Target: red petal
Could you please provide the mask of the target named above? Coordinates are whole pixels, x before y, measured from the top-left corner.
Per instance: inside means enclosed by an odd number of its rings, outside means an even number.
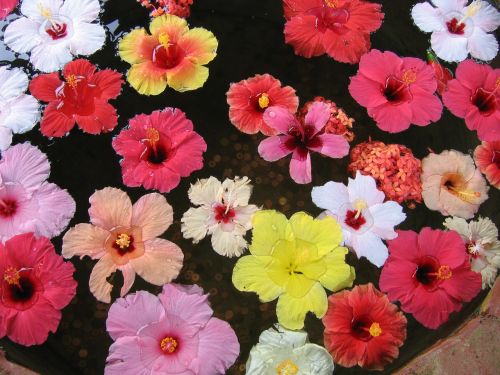
[[[29,85],[29,89],[32,95],[36,98],[42,101],[49,102],[57,99],[56,90],[62,83],[57,72],[52,73],[40,75],[32,79]]]
[[[317,21],[317,17],[310,15],[305,16],[296,16],[286,23],[284,31],[286,44],[287,43],[293,46],[296,54],[306,57],[318,56],[325,53],[325,49],[323,45],[323,33],[319,32],[316,26]]]
[[[93,78],[91,83],[96,84],[100,92],[99,98],[106,100],[113,99],[119,96],[122,86],[124,82],[121,74],[113,70],[109,69],[105,69],[94,74]]]
[[[323,41],[326,51],[336,61],[353,64],[358,63],[362,55],[368,52],[370,48],[370,39],[369,34],[353,31],[349,31],[342,35],[336,33],[328,29],[325,33]]]
[[[84,59],[77,59],[67,64],[64,69],[63,73],[64,77],[71,75],[89,77],[94,73],[96,69],[95,65],[91,64],[88,60]]]
[[[71,130],[74,125],[74,118],[68,117],[61,112],[57,110],[57,102],[50,102],[45,110],[43,118],[41,122],[40,127],[42,134],[49,137],[62,137]]]
[[[117,124],[117,116],[116,109],[111,105],[105,101],[97,99],[95,101],[95,110],[93,114],[88,116],[76,116],[76,121],[79,127],[85,132],[92,134],[99,134],[102,132],[108,132],[114,129]]]

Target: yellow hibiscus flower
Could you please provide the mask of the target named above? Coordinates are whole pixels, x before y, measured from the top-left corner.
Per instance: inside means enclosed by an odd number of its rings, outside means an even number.
[[[241,291],[252,291],[258,294],[261,302],[268,302],[278,298],[277,315],[279,323],[286,328],[295,330],[303,328],[306,313],[311,311],[320,319],[326,313],[328,305],[325,289],[336,291],[351,286],[355,277],[354,269],[345,262],[346,248],[339,246],[342,239],[341,227],[333,218],[315,219],[303,212],[296,213],[288,221],[286,216],[273,210],[264,210],[256,213],[253,218],[253,238],[249,249],[251,254],[240,258],[234,268],[232,280],[236,288]]]

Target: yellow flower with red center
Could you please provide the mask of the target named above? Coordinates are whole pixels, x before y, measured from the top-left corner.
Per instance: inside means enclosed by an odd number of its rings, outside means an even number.
[[[118,47],[120,58],[132,65],[127,74],[128,83],[140,93],[147,95],[157,95],[163,92],[168,86],[177,91],[182,92],[197,89],[203,86],[209,75],[208,68],[204,66],[215,58],[218,42],[213,33],[203,28],[189,28],[185,19],[169,14],[156,17],[150,24],[149,30],[150,34],[143,28],[134,29],[121,40]]]

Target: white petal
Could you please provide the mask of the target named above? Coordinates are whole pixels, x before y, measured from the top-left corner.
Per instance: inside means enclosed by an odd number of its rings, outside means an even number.
[[[211,216],[212,210],[206,207],[200,207],[196,208],[191,208],[185,212],[181,220],[182,223],[181,228],[184,238],[189,239],[193,239],[193,243],[197,243],[206,236],[210,223]]]
[[[288,347],[291,349],[300,347],[304,345],[308,340],[306,332],[302,331],[292,331],[285,328],[278,324],[277,324],[269,329],[262,332],[259,338],[259,343],[273,346],[277,348],[281,348]]]
[[[473,57],[481,60],[488,61],[493,59],[496,57],[498,50],[498,42],[493,34],[489,34],[477,27],[475,27],[473,33],[468,39],[468,50]]]
[[[27,75],[22,69],[18,68],[7,69],[6,65],[5,66],[0,67],[0,101],[6,100],[13,99],[24,93],[27,90],[29,81]]]
[[[235,213],[235,217],[234,220],[242,230],[247,231],[252,228],[252,218],[255,212],[259,211],[258,207],[254,205],[247,205],[249,206],[237,207],[234,209]]]
[[[378,236],[369,231],[361,235],[352,235],[351,240],[352,246],[358,257],[359,258],[363,257],[367,258],[370,262],[380,268],[384,263],[388,256],[388,251],[387,247]]]
[[[469,225],[465,219],[458,217],[453,216],[455,217],[446,218],[445,223],[444,221],[443,225],[450,230],[456,231],[462,238],[465,242],[470,240],[471,238],[471,232],[469,226]]]
[[[24,133],[32,129],[38,121],[40,117],[40,107],[38,101],[32,96],[23,94],[17,98],[8,102],[2,109],[2,113],[0,115],[0,126],[7,127],[17,134]]]
[[[60,9],[59,14],[66,16],[74,21],[92,22],[97,18],[101,10],[100,4],[98,0],[66,0]]]
[[[415,5],[412,10],[411,14],[414,21],[417,27],[419,27],[422,31],[427,32],[440,31],[444,29],[445,22],[439,10],[431,6],[428,2],[424,2]]]
[[[4,151],[8,149],[10,146],[12,142],[12,133],[11,129],[1,126],[0,127],[0,151]]]
[[[378,236],[384,239],[393,239],[397,237],[397,233],[394,231],[394,227],[402,222],[406,219],[406,216],[403,212],[402,206],[393,201],[388,201],[384,203],[371,206],[369,209],[374,221],[373,227],[370,230]]]
[[[42,44],[35,47],[32,51],[30,60],[34,67],[39,70],[47,73],[57,71],[63,68],[67,63],[71,61],[73,57],[70,52],[66,41],[62,41],[61,43],[53,44]]]
[[[431,0],[434,5],[439,8],[443,13],[447,13],[451,11],[462,11],[468,1],[469,0]]]
[[[62,0],[23,0],[21,3],[21,10],[22,14],[31,19],[36,20],[42,22],[45,18],[42,14],[43,10],[44,11],[53,15],[57,15],[62,4]]]
[[[195,205],[201,205],[212,206],[212,204],[217,202],[221,202],[222,190],[222,185],[220,181],[216,178],[211,176],[210,178],[198,180],[195,184],[192,184],[188,192],[189,200]]]
[[[73,34],[69,44],[71,52],[75,55],[90,55],[103,47],[106,36],[104,28],[100,24],[96,24],[83,22],[75,22],[73,25]]]
[[[331,181],[322,186],[313,187],[311,195],[312,199],[316,206],[327,210],[333,213],[337,213],[340,209],[344,205],[349,202],[349,194],[347,188],[344,184]]]
[[[497,273],[497,268],[492,266],[488,266],[481,270],[482,280],[482,288],[484,289],[488,287],[492,287],[495,282]]]
[[[213,249],[219,254],[223,256],[230,257],[240,256],[245,251],[248,246],[248,244],[244,238],[237,231],[233,232],[229,232],[225,231],[219,226],[214,229],[211,240]]]
[[[18,53],[25,53],[31,51],[33,48],[41,43],[41,38],[39,34],[39,30],[40,24],[24,17],[22,17],[9,24],[4,33],[4,42],[9,48]]]
[[[294,355],[297,359],[297,364],[303,374],[307,375],[330,375],[333,373],[334,367],[333,359],[326,349],[318,345],[309,343],[301,347],[294,350]]]
[[[347,187],[349,194],[349,201],[354,202],[357,200],[364,200],[368,206],[383,202],[385,198],[385,194],[381,191],[377,189],[376,182],[374,178],[370,176],[366,176],[357,171],[354,179],[349,178]]]
[[[491,5],[484,1],[481,1],[481,7],[477,12],[472,18],[475,26],[479,27],[485,31],[492,32],[496,30],[500,24],[500,13]]]
[[[453,36],[447,31],[439,31],[437,32],[433,32],[431,38],[431,45],[437,56],[442,59],[449,62],[458,62],[462,61],[466,59],[468,54],[467,47],[467,38],[463,37],[457,37]]]
[[[478,221],[470,221],[469,225],[471,236],[471,238],[477,241],[481,241],[481,243],[495,243],[497,239],[498,235],[498,230],[494,223],[488,218],[479,217]]]
[[[222,183],[224,202],[233,206],[246,206],[250,198],[253,188],[248,177],[237,177],[233,180],[231,179],[227,179]]]

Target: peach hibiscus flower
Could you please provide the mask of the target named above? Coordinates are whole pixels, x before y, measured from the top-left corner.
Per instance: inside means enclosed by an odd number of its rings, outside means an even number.
[[[172,208],[163,196],[157,193],[148,194],[143,196],[133,205],[126,193],[116,188],[107,187],[96,192],[89,198],[90,204],[89,213],[91,224],[79,224],[69,230],[63,238],[62,254],[65,258],[89,256],[93,259],[99,259],[92,272],[89,279],[90,290],[99,301],[110,303],[112,285],[105,280],[112,273],[119,270],[123,273],[124,282],[120,293],[122,297],[129,291],[134,282],[136,273],[148,282],[160,286],[169,282],[177,276],[182,266],[183,254],[180,248],[172,242],[157,237],[164,233],[173,221],[173,213]]]

